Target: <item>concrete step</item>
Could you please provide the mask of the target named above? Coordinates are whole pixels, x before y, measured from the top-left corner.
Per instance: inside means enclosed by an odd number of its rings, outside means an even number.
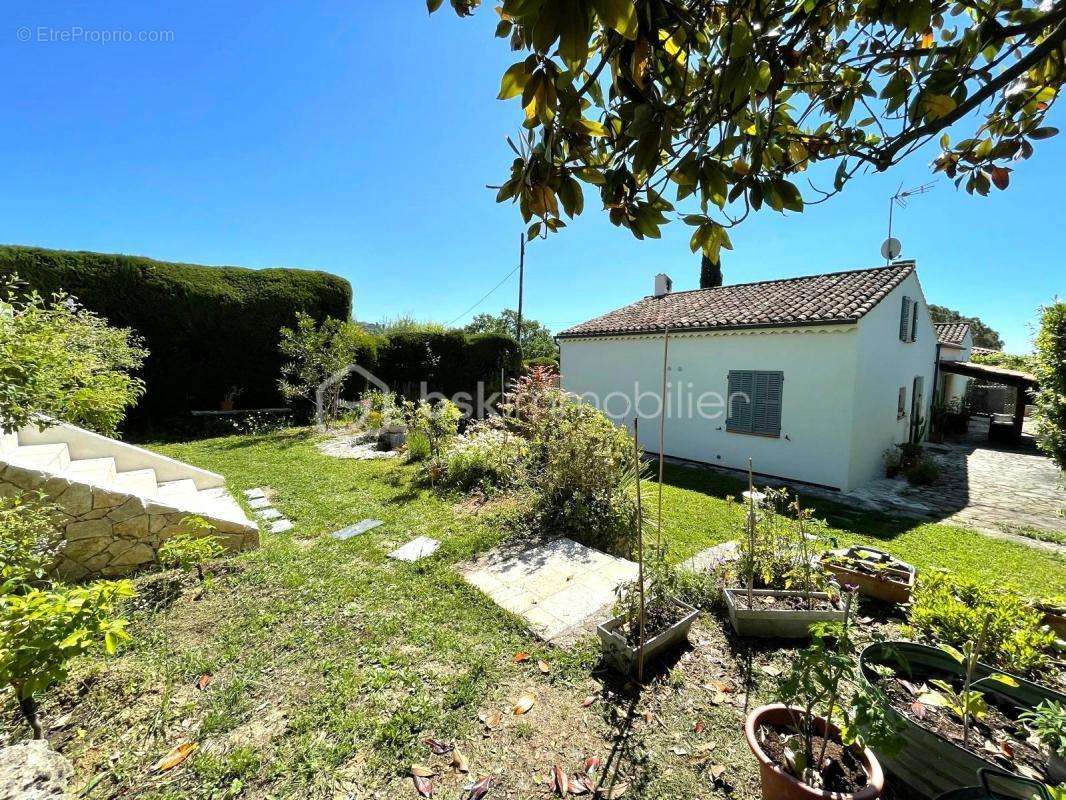
[[[243,509],[224,487],[219,487],[199,491],[194,496],[182,498],[180,508],[194,513],[230,521],[243,522],[248,521]]]
[[[190,479],[181,479],[179,480],[164,482],[159,484],[155,497],[163,502],[179,504],[187,501],[196,497],[198,491],[194,481]]]
[[[0,430],[0,453],[7,453],[19,447],[19,441],[17,433],[4,433]]]
[[[114,457],[101,457],[100,458],[78,459],[71,462],[63,474],[72,479],[97,484],[111,484],[116,480],[117,472]]]
[[[70,463],[69,450],[66,444],[41,444],[39,445],[22,445],[4,454],[5,458],[15,464],[29,468],[60,472],[66,469]]]
[[[145,497],[152,497],[157,493],[158,486],[154,469],[140,469],[118,473],[112,485],[119,490]]]

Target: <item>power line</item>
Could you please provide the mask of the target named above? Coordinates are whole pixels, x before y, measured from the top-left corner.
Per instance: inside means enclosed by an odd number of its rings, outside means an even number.
[[[449,327],[475,309],[506,282],[512,276],[518,271],[521,265],[517,265],[505,277],[476,302],[471,306],[455,318],[447,323],[445,327]]]

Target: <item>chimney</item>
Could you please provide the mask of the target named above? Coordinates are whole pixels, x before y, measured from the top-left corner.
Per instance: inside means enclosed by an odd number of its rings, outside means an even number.
[[[664,273],[660,273],[655,276],[654,287],[654,295],[657,299],[663,297],[671,292],[672,288],[672,281],[670,277]]]
[[[723,282],[723,276],[720,261],[713,261],[703,254],[701,264],[700,289],[715,288],[721,286]]]

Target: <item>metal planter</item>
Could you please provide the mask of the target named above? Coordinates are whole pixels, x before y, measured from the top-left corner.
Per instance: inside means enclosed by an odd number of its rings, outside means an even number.
[[[905,743],[898,753],[891,755],[874,751],[882,764],[899,779],[924,796],[933,797],[973,783],[979,769],[988,768],[1004,771],[1002,767],[913,722],[909,717],[890,707],[887,713],[903,721]],[[898,653],[908,664],[941,670],[962,676],[964,672],[962,666],[948,654],[938,649],[911,642],[888,642],[869,645],[860,655],[860,669],[863,682],[875,686],[880,678],[872,667],[875,663],[897,668],[900,662],[893,653]],[[999,683],[982,689],[988,694],[1001,696],[1025,708],[1031,708],[1048,699],[1066,703],[1066,695],[1013,675],[1019,685],[1013,688]],[[994,673],[1007,674],[1001,670],[979,663],[974,676],[980,678]]]
[[[748,609],[738,604],[737,598],[746,596],[748,590],[739,588],[727,588],[723,592],[731,624],[738,635],[746,637],[780,638],[799,639],[809,637],[809,629],[812,624],[823,622],[844,622],[844,609],[815,610],[769,609]],[[761,589],[752,591],[753,595],[759,597],[789,598],[794,597],[809,598],[819,601],[829,600],[830,596],[825,593],[810,593]]]
[[[614,669],[624,675],[630,675],[634,670],[637,662],[638,648],[631,646],[620,631],[626,621],[626,615],[620,615],[597,626],[597,631],[605,661]],[[698,610],[681,601],[673,601],[686,613],[679,621],[646,642],[644,649],[645,662],[678,646],[686,640],[690,629],[699,614]]]
[[[860,594],[888,603],[903,604],[910,602],[916,578],[916,569],[911,565],[894,558],[889,554],[875,548],[857,546],[826,552],[822,562],[826,570],[835,575],[842,585],[855,585]],[[844,565],[833,563],[827,557],[837,556],[864,561],[874,566],[882,566],[882,572],[873,574],[851,569]]]

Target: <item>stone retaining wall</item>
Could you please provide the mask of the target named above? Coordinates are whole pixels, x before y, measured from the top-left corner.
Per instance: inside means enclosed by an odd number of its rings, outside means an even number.
[[[202,533],[181,523],[194,512],[184,511],[141,497],[71,480],[43,471],[7,464],[0,470],[0,496],[9,497],[28,491],[42,491],[63,511],[65,539],[56,569],[60,577],[70,580],[124,575],[155,562],[159,545],[179,533]],[[236,551],[257,546],[259,542],[258,529],[235,521],[217,519],[205,514],[199,514],[216,528],[213,534],[227,550]]]

